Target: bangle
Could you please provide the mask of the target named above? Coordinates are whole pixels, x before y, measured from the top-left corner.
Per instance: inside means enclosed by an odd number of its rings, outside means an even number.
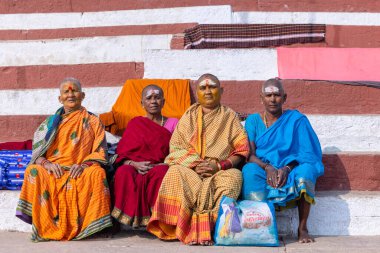
[[[232,164],[231,160],[227,159],[225,160],[224,160],[220,162],[221,168],[222,170],[226,170],[232,168]]]
[[[80,165],[83,166],[81,165],[86,165],[88,167],[92,166],[94,163],[95,162],[86,161],[88,162],[84,162]]]
[[[218,166],[218,171],[222,170],[222,168],[221,163],[217,162],[216,161],[217,168]]]
[[[50,161],[45,158],[41,163],[40,165],[44,168],[45,168],[45,164],[48,163],[50,163]]]
[[[124,165],[131,165],[132,161],[133,160],[126,160],[124,163]]]
[[[283,166],[288,169],[288,173],[289,173],[293,170],[289,167],[291,166],[285,165],[287,166]]]

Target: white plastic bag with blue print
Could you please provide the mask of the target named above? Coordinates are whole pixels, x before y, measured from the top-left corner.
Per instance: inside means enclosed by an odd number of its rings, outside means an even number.
[[[215,228],[214,239],[216,245],[224,245],[259,246],[279,246],[278,234],[274,206],[270,203],[247,200],[237,201],[231,198],[224,196],[221,201],[218,217]]]

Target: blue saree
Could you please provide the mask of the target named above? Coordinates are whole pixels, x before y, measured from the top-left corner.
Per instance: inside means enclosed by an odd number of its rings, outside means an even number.
[[[244,199],[262,201],[269,201],[279,208],[290,207],[294,206],[299,198],[303,195],[309,203],[314,204],[315,188],[316,179],[324,173],[324,167],[322,163],[322,154],[319,141],[306,116],[295,110],[286,110],[276,122],[267,129],[259,114],[252,114],[247,118],[245,126],[250,141],[254,142],[256,146],[256,156],[265,163],[269,163],[276,168],[280,168],[296,160],[299,165],[294,168],[288,176],[286,184],[280,188],[274,188],[266,184],[266,173],[260,166],[255,163],[247,163],[243,168],[243,180],[242,195]]]

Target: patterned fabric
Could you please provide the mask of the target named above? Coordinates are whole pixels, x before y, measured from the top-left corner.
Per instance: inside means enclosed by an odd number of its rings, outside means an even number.
[[[185,49],[223,48],[242,48],[265,47],[274,47],[299,43],[311,43],[324,42],[326,25],[298,24],[215,24],[201,24],[189,29],[185,30],[184,45]]]
[[[296,160],[299,165],[292,170],[288,177],[287,183],[282,188],[273,188],[266,184],[266,174],[264,170],[255,163],[247,163],[243,169],[243,176],[244,182],[242,190],[242,195],[244,199],[255,200],[259,201],[266,200],[273,203],[279,208],[295,206],[295,201],[303,195],[309,203],[314,203],[315,190],[315,184],[318,177],[323,175],[324,169],[322,162],[322,153],[319,141],[306,116],[295,110],[286,110],[278,120],[271,126],[267,129],[259,114],[250,115],[247,119],[245,126],[248,134],[249,140],[254,142],[256,146],[256,156],[265,163],[269,163],[276,168],[280,168]]]
[[[119,143],[116,151],[118,155],[116,163],[118,167],[114,179],[114,198],[115,205],[111,215],[121,223],[135,227],[146,226],[150,217],[152,208],[154,204],[162,181],[168,168],[168,165],[162,163],[169,152],[169,142],[172,135],[167,129],[144,117],[134,117],[129,123]],[[156,165],[144,175],[140,174],[132,165],[123,165],[124,160],[131,160],[137,162],[148,161]]]
[[[170,165],[178,164],[189,168],[193,168],[205,159],[213,159],[224,160],[231,156],[236,155],[247,157],[249,153],[249,148],[247,140],[247,136],[238,118],[237,113],[225,106],[221,106],[207,114],[203,114],[201,105],[197,103],[189,108],[179,122],[170,142],[170,153],[164,162]]]
[[[162,183],[152,215],[147,227],[148,231],[160,238],[166,240],[178,239],[185,243],[202,243],[211,240],[211,235],[217,216],[220,200],[223,195],[236,199],[239,195],[241,187],[241,172],[235,168],[224,171],[220,171],[211,177],[203,179],[192,169],[202,161],[210,159],[224,160],[231,156],[236,155],[247,157],[249,153],[249,149],[247,137],[235,112],[225,106],[221,106],[207,114],[203,114],[200,104],[195,104],[186,112],[179,122],[173,134],[170,144],[170,154],[165,161],[170,167]]]
[[[107,164],[106,157],[106,146],[104,129],[97,117],[89,113],[82,107],[81,109],[66,115],[59,114],[61,118],[59,125],[54,129],[52,134],[43,145],[48,145],[45,155],[41,150],[46,149],[35,146],[34,154],[44,155],[51,162],[60,164],[65,170],[64,174],[61,178],[57,179],[40,165],[30,164],[25,172],[24,181],[17,209],[16,216],[27,222],[32,223],[33,227],[32,241],[57,240],[79,240],[112,225],[110,214],[110,193],[104,169],[99,164]],[[97,162],[86,168],[78,179],[71,179],[68,169],[74,164],[80,164],[86,161]],[[40,134],[46,132],[50,116],[36,131]]]

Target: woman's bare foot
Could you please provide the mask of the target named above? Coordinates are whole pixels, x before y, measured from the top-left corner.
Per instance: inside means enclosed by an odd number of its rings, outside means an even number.
[[[213,244],[213,241],[204,241],[200,243],[200,245],[205,246],[213,246],[214,242]]]
[[[314,238],[312,238],[309,234],[307,229],[299,229],[298,232],[298,239],[299,243],[310,243],[314,242]]]

